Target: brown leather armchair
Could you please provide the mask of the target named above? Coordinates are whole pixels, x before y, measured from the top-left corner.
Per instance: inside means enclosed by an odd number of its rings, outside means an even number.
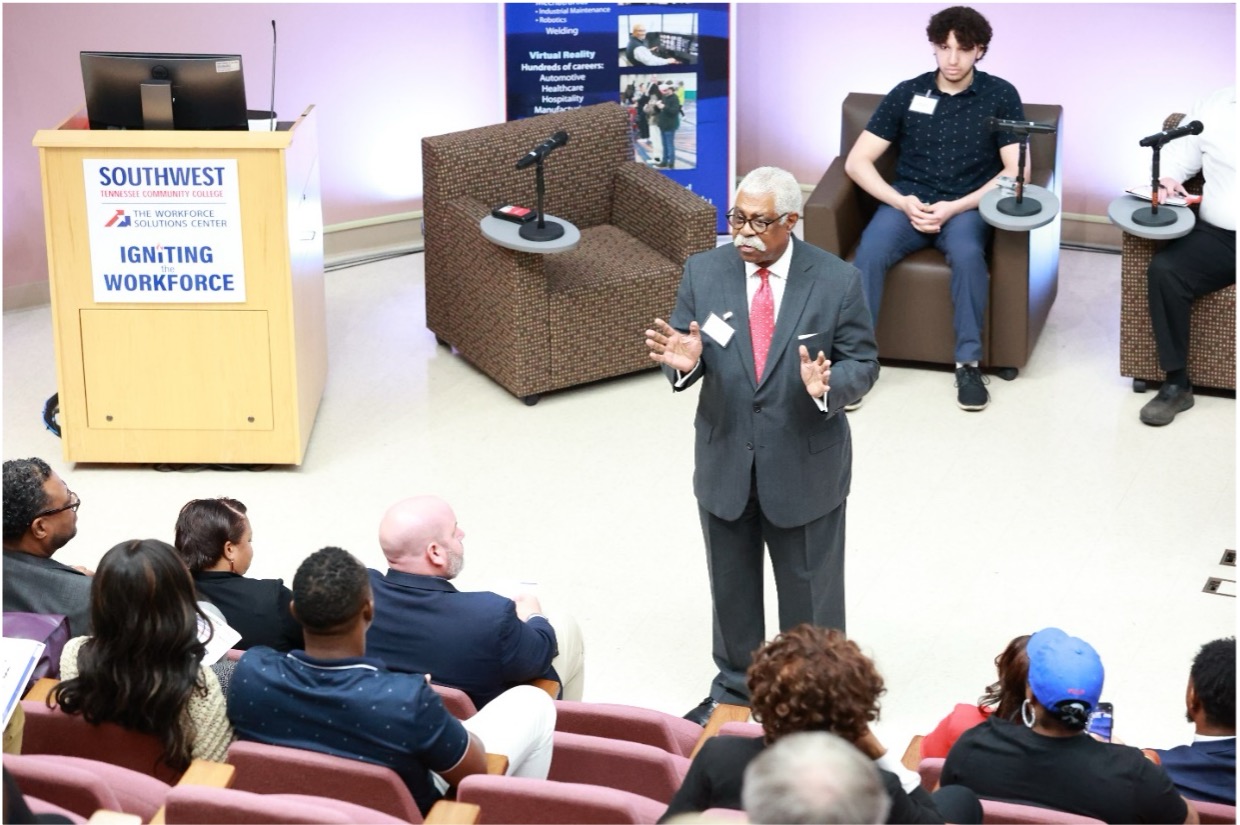
[[[426,324],[440,343],[447,344],[510,392],[533,405],[542,393],[654,367],[643,344],[643,332],[656,317],[669,318],[686,257],[716,245],[716,207],[658,172],[634,161],[628,113],[619,104],[607,103],[423,139],[425,238]],[[535,169],[515,170],[516,160],[557,130],[567,130],[571,140],[547,159],[545,211],[573,223],[581,232],[581,243],[572,251],[549,255],[520,252],[494,245],[480,234],[479,222],[496,205],[515,202],[534,207]]]
[[[1010,381],[1028,361],[1057,294],[1061,215],[1050,223],[1027,233],[995,229],[989,256],[991,278],[990,295],[983,327],[983,354],[981,366],[993,369]],[[955,342],[949,268],[941,252],[931,248],[914,253],[893,266],[887,275],[877,335],[881,359],[953,364]],[[844,169],[847,153],[866,126],[883,95],[850,92],[842,106],[841,155],[834,160],[805,204],[805,239],[850,261],[854,256],[861,235],[879,203],[851,181]],[[1026,118],[1058,127],[1055,135],[1034,135],[1028,143],[1033,175],[1028,182],[1047,188],[1061,198],[1062,106],[1025,104]],[[893,180],[899,151],[893,146],[878,161],[877,167],[888,181]]]
[[[1120,375],[1132,378],[1134,392],[1145,392],[1148,382],[1161,383],[1166,376],[1159,364],[1148,304],[1147,269],[1154,254],[1162,244],[1124,232],[1122,239],[1121,273]],[[1235,390],[1236,343],[1235,332],[1235,285],[1195,299],[1192,310],[1188,362],[1189,376],[1194,385]],[[1183,184],[1193,194],[1201,194],[1205,179],[1199,174]],[[1183,117],[1183,113],[1173,113],[1164,122],[1164,129],[1175,128]]]

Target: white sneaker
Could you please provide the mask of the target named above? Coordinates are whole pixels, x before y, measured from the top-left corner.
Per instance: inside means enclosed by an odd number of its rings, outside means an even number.
[[[844,406],[844,410],[847,412],[852,412],[858,410],[863,404],[865,400],[865,395],[850,404]]]

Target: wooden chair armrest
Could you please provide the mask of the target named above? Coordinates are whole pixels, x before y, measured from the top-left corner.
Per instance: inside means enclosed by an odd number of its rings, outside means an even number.
[[[554,680],[543,678],[539,678],[530,681],[529,684],[544,691],[554,700],[559,698],[561,687],[560,683]]]
[[[919,770],[921,759],[921,743],[923,739],[923,735],[914,735],[911,739],[901,759],[901,763],[910,770],[915,771]]]
[[[236,769],[234,765],[201,759],[194,759],[178,781],[176,785],[190,785],[225,788],[230,788],[234,783]]]
[[[716,735],[721,727],[728,722],[745,722],[749,720],[751,711],[749,707],[722,703],[715,707],[708,721],[691,754],[690,758],[694,757],[708,739]]]
[[[180,786],[187,785],[228,788],[233,785],[236,769],[234,765],[195,758],[176,784]],[[150,821],[150,825],[165,825],[166,817],[165,806],[161,806]]]
[[[500,754],[486,753],[487,774],[501,776],[506,774],[509,766],[509,761],[506,755]]]
[[[44,677],[35,682],[22,697],[23,700],[45,702],[50,694],[52,689],[59,683],[58,679]]]
[[[478,825],[482,813],[479,805],[445,800],[439,800],[434,805],[423,820],[426,825]]]
[[[135,814],[131,814],[104,809],[99,809],[86,821],[92,825],[142,825],[141,817]]]

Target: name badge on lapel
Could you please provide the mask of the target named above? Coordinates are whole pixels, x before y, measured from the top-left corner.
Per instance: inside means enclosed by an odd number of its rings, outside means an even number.
[[[937,106],[938,98],[932,97],[928,94],[923,95],[915,93],[909,107],[910,111],[929,115],[933,115]]]
[[[701,328],[702,332],[718,343],[722,347],[726,348],[735,333],[734,328],[712,311],[705,323]],[[728,317],[732,314],[728,312]]]

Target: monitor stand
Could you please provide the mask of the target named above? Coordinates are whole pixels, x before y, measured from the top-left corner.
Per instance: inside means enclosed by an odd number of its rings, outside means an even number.
[[[174,130],[171,85],[170,81],[153,81],[146,83],[142,83],[140,87],[143,122],[143,128],[147,130]]]

